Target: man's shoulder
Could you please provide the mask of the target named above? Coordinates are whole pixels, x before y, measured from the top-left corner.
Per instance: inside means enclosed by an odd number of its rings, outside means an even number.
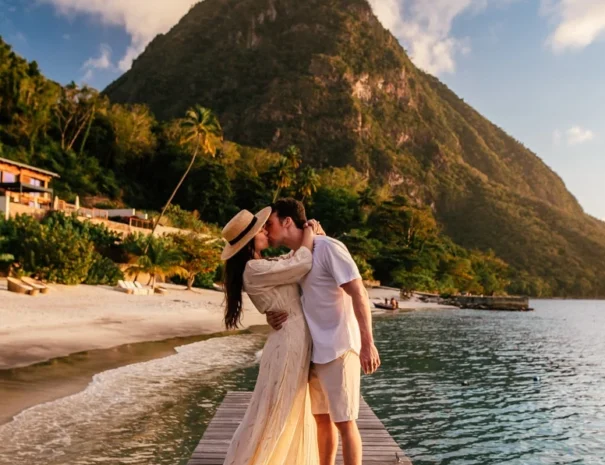
[[[333,255],[344,256],[350,255],[349,251],[345,244],[338,240],[328,236],[316,236],[314,244],[314,254],[321,256],[327,254]]]
[[[331,237],[327,236],[315,236],[314,246],[316,251],[328,249],[335,247],[343,248],[346,249],[346,246],[340,241]]]

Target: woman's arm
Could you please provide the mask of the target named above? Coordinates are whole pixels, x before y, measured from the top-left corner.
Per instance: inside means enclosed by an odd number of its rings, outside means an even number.
[[[293,253],[290,257],[277,260],[252,260],[248,262],[244,274],[244,279],[247,292],[255,292],[255,290],[264,289],[274,286],[297,283],[309,272],[312,266],[312,258],[313,242],[315,236],[311,227],[305,227],[303,231],[303,236],[301,247]]]
[[[315,235],[313,228],[308,223],[304,226],[303,233],[303,238],[302,242],[301,247],[305,247],[308,248],[312,253],[313,249],[313,246]]]

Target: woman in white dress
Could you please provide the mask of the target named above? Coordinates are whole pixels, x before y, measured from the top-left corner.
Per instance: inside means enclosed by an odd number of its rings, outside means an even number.
[[[312,346],[312,342],[302,310],[298,282],[311,270],[314,233],[312,226],[305,226],[303,244],[299,249],[283,257],[271,260],[261,258],[261,251],[269,247],[268,239],[264,226],[271,213],[271,207],[267,207],[254,216],[245,209],[238,214],[223,228],[223,236],[227,243],[222,255],[225,265],[225,286],[227,306],[225,313],[226,328],[237,328],[242,312],[242,292],[245,291],[260,312],[279,311],[288,311],[288,319],[281,329],[270,334],[263,351],[257,383],[248,409],[231,442],[224,465],[315,465],[319,464],[315,421],[311,413],[308,391],[308,377]]]

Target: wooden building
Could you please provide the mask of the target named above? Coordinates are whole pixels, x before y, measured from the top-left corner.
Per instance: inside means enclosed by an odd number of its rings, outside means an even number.
[[[36,208],[51,208],[53,200],[53,192],[50,187],[50,183],[53,178],[59,178],[58,174],[31,166],[6,159],[0,157],[0,197],[7,197],[11,203],[19,204]]]

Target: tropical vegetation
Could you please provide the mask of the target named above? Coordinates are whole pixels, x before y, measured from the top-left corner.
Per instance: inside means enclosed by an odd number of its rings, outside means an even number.
[[[415,68],[396,41],[374,18],[365,0],[310,0],[317,8],[293,0],[281,23],[268,20],[252,27],[248,20],[259,0],[244,0],[226,21],[212,22],[216,0],[207,0],[192,8],[189,19],[152,43],[130,71],[103,92],[72,83],[64,87],[43,77],[36,63],[25,61],[0,39],[0,156],[58,172],[53,188],[63,199],[72,200],[77,193],[85,206],[134,207],[152,212],[156,224],[168,224],[193,231],[180,238],[118,237],[70,218],[53,215],[39,223],[20,218],[0,222],[0,254],[11,255],[12,270],[59,282],[115,283],[126,269],[160,276],[180,273],[188,285],[210,285],[216,274],[219,229],[242,207],[255,212],[281,196],[292,196],[304,202],[311,217],[319,218],[327,232],[347,244],[365,278],[404,288],[439,292],[516,293],[538,296],[605,296],[605,224],[585,214],[559,178],[539,158],[473,110],[437,80]],[[217,38],[236,37],[241,29],[262,38],[253,46]],[[208,39],[192,48],[174,44],[204,29]],[[57,250],[46,253],[52,243]]]

